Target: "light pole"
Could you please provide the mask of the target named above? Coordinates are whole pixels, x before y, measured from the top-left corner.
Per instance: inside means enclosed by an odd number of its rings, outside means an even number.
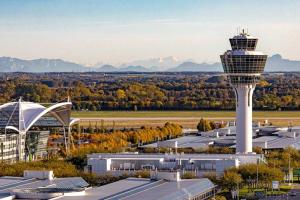
[[[288,182],[289,186],[291,183],[290,182],[291,178],[290,174],[291,175],[290,171],[291,169],[291,156],[289,153],[289,158],[288,171],[288,175],[289,179]]]
[[[259,159],[257,159],[256,172],[256,185],[257,183],[256,187],[258,187],[258,169],[259,163]]]
[[[237,200],[239,200],[239,183],[237,183]]]

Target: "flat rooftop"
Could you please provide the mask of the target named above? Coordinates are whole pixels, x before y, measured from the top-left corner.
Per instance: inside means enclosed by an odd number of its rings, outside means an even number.
[[[72,197],[64,196],[58,199],[65,200],[82,200],[80,199],[91,200],[97,199],[104,200],[117,200],[122,199],[127,200],[131,199],[156,200],[158,199],[165,200],[185,199],[190,194],[194,195],[202,193],[209,190],[212,190],[215,186],[212,182],[207,179],[194,179],[182,180],[178,182],[170,182],[162,180],[157,181],[153,181],[149,179],[133,178],[128,178],[104,186],[87,189],[85,196],[79,197]]]
[[[63,189],[67,189],[76,188],[81,187],[79,188],[84,188],[88,186],[88,184],[85,180],[80,177],[59,178],[55,178],[52,180],[42,180],[34,178],[13,177],[7,176],[3,176],[5,177],[0,177],[0,195],[6,193],[10,192],[10,190],[15,189],[34,189],[40,187],[54,188]]]
[[[205,148],[209,146],[209,144],[213,142],[216,138],[199,136],[189,135],[191,136],[185,136],[168,140],[169,141],[177,141],[178,143],[178,148],[189,148],[187,147],[194,148]],[[152,148],[157,148],[157,143],[153,143],[149,144],[141,146],[143,148],[151,147]]]
[[[200,148],[207,148],[210,144],[211,146],[214,142],[218,142],[226,140],[235,140],[236,137],[234,136],[227,136],[213,137],[190,135],[186,136],[183,136],[181,137],[168,140],[166,141],[177,141],[178,147],[179,148],[191,148],[195,149]],[[141,146],[141,148],[157,148],[157,142]]]
[[[141,159],[145,160],[150,159],[148,160],[158,159],[156,160],[163,159],[178,159],[187,160],[191,159],[198,160],[216,160],[233,159],[237,159],[245,163],[250,162],[254,162],[258,159],[263,158],[263,155],[259,154],[164,154],[160,153],[154,154],[150,154],[128,153],[113,153],[115,154],[107,153],[95,153],[93,154],[89,154],[87,155],[88,159],[92,158],[97,159],[126,159],[130,160],[130,159],[134,160],[134,159],[138,160]]]
[[[149,179],[137,178],[129,178],[115,182],[99,187],[95,187],[86,189],[85,194],[85,196],[64,196],[58,199],[65,200],[83,200],[81,199],[87,200],[104,199],[108,199],[119,194],[126,194],[126,192],[133,191],[141,191],[136,189],[149,185],[150,185],[155,182]],[[117,199],[119,198],[114,198]]]
[[[234,126],[230,126],[219,129],[212,130],[204,133],[206,134],[204,135],[188,135],[168,140],[166,141],[177,141],[178,148],[190,148],[197,149],[206,148],[214,144],[214,142],[220,143],[229,141],[230,140],[235,140],[236,138],[235,133],[236,135],[236,127]],[[157,142],[140,146],[142,148],[157,148]],[[253,136],[255,136],[258,129],[257,127],[253,127]],[[215,137],[216,132],[219,132],[220,136],[219,137]],[[211,137],[207,136],[211,133]]]
[[[253,140],[254,144],[256,142],[265,142],[267,143],[267,147],[263,149],[284,149],[288,147],[292,147],[298,149],[300,149],[300,137],[296,137],[294,138],[290,137],[274,136],[262,136],[264,137],[260,137]]]
[[[236,126],[230,126],[218,130],[214,130],[204,133],[208,136],[211,132],[211,137],[207,136],[195,135],[189,135],[171,139],[165,141],[173,141],[173,142],[177,141],[178,148],[191,148],[195,149],[206,148],[211,145],[216,146],[227,146],[235,149],[235,138],[236,140],[235,132]],[[258,142],[267,142],[268,144],[267,149],[279,149],[286,148],[289,146],[300,149],[300,126],[288,127],[263,126],[259,127],[253,127],[253,136],[255,136],[258,129],[260,133],[269,133],[264,136],[258,136],[257,138],[253,138],[253,143]],[[294,132],[298,134],[296,138],[293,138],[285,136],[278,136],[279,133],[288,133],[290,132]],[[157,148],[157,142],[140,146],[142,148]],[[230,130],[228,134],[223,136],[215,137],[215,132],[224,133],[229,130]]]

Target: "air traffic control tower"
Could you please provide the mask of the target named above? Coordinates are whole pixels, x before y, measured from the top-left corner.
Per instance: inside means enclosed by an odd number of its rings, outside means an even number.
[[[253,92],[255,88],[256,84],[259,80],[261,73],[263,73],[267,58],[267,56],[261,52],[255,51],[258,39],[253,37],[249,35],[243,30],[240,34],[233,37],[229,39],[231,46],[232,50],[227,50],[224,54],[220,56],[224,71],[227,76],[230,83],[234,90],[236,98],[236,153],[240,153],[245,154],[252,152],[252,100]]]

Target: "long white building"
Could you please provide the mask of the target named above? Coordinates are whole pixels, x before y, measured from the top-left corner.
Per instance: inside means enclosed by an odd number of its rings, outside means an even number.
[[[236,153],[252,153],[252,100],[253,92],[258,81],[260,77],[261,73],[263,73],[267,58],[267,55],[257,51],[255,51],[258,39],[251,36],[244,32],[244,29],[240,34],[229,39],[232,49],[227,51],[222,55],[220,56],[224,70],[228,77],[229,81],[235,92],[236,98],[236,118],[237,134],[236,139],[237,137]]]
[[[253,154],[147,154],[131,153],[127,153],[107,154],[97,153],[95,154],[90,154],[87,156],[88,160],[87,162],[86,171],[99,174],[108,173],[106,172],[114,173],[119,175],[124,172],[129,173],[127,172],[138,170],[143,170],[143,169],[164,171],[165,170],[175,170],[180,171],[183,173],[186,171],[191,171],[196,172],[198,176],[202,175],[206,172],[214,172],[217,174],[222,174],[224,170],[230,167],[237,167],[241,164],[263,162],[265,162],[263,155]]]

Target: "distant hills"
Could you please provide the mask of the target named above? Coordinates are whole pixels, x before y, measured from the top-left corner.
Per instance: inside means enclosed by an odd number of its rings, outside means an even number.
[[[200,64],[192,62],[184,62],[176,67],[168,69],[167,71],[174,72],[189,71],[193,72],[200,71],[208,72],[206,71],[222,71],[222,67],[221,63],[216,63],[212,64],[202,63]]]
[[[300,61],[291,60],[282,58],[283,57],[279,54],[276,54],[268,58],[266,66],[265,71],[300,71]]]
[[[16,58],[6,57],[0,57],[0,71],[3,72],[64,72],[81,71],[85,71],[86,69],[84,66],[74,63],[66,61],[59,59],[47,59],[25,60]]]
[[[96,72],[117,72],[119,69],[111,65],[105,64],[107,65],[104,65],[98,68],[94,68]]]
[[[173,56],[168,56],[170,57],[158,58],[152,58],[143,60],[139,60],[127,63],[120,65],[120,68],[123,68],[129,66],[143,66],[143,67],[151,70],[152,71],[166,71],[167,69],[175,67],[186,61],[191,61],[189,60],[185,60],[183,61]]]
[[[86,72],[90,71],[101,72],[152,72],[159,71],[176,72],[189,71],[193,72],[200,71],[206,72],[213,71],[223,71],[222,68],[221,63],[215,63],[211,64],[205,63],[197,63],[191,60],[180,61],[174,57],[158,58],[154,59],[136,61],[118,66],[118,67],[107,64],[106,65],[90,67],[59,59],[43,59],[27,60],[15,58],[7,57],[0,57],[0,72],[36,72],[34,73],[42,72]],[[300,61],[291,60],[282,58],[281,54],[276,54],[268,58],[268,59],[265,71],[269,72],[280,71],[300,71]]]
[[[119,72],[150,72],[153,70],[144,67],[142,66],[126,66],[128,67],[123,67],[118,69]]]

